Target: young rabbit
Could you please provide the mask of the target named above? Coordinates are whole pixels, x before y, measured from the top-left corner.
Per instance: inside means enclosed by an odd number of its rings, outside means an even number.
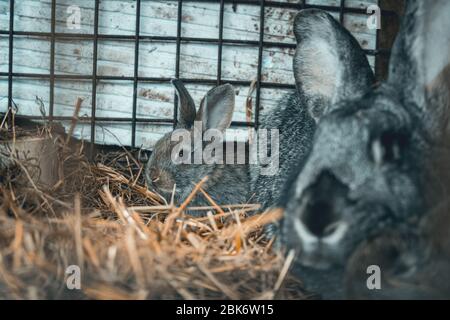
[[[297,47],[293,63],[293,70],[297,89],[283,98],[276,108],[261,116],[260,129],[279,129],[279,170],[277,175],[261,175],[261,166],[250,166],[252,188],[257,202],[262,204],[264,208],[279,205],[284,193],[284,187],[292,174],[297,172],[309,154],[317,123],[327,106],[348,98],[361,96],[374,83],[374,76],[364,52],[354,37],[329,15],[324,11],[313,9],[299,11],[294,23],[294,31],[297,42]]]
[[[409,0],[402,27],[393,49],[388,81],[359,97],[355,96],[355,84],[346,75],[361,76],[361,70],[353,67],[353,50],[342,41],[342,28],[324,12],[312,11],[299,13],[299,25],[305,26],[305,32],[316,45],[315,54],[329,59],[320,59],[323,70],[328,70],[326,79],[312,88],[321,89],[314,91],[310,101],[325,101],[326,107],[322,108],[311,151],[306,161],[301,161],[286,190],[287,195],[282,202],[285,208],[285,217],[282,228],[282,238],[286,245],[299,250],[298,263],[316,269],[329,269],[335,266],[344,266],[352,253],[359,244],[383,232],[390,226],[400,226],[421,216],[445,197],[445,186],[431,164],[434,157],[443,156],[448,164],[448,137],[450,104],[450,1],[444,0],[427,1]]]
[[[200,152],[200,157],[204,149],[210,146],[212,142],[203,142],[203,135],[209,130],[214,130],[221,134],[230,126],[235,104],[235,92],[233,87],[227,84],[214,88],[208,92],[202,100],[197,113],[194,101],[180,80],[174,79],[172,83],[176,90],[179,101],[179,110],[176,130],[165,135],[157,142],[151,155],[145,171],[145,176],[149,187],[154,189],[169,200],[176,185],[174,196],[177,203],[184,200],[192,191],[195,184],[208,175],[208,179],[203,188],[213,200],[220,204],[237,204],[246,202],[249,188],[248,167],[244,164],[221,164],[217,162],[210,164],[205,164],[204,159],[200,159],[200,163],[193,160],[196,156],[194,152]],[[211,205],[200,192],[189,205],[194,206]],[[187,134],[188,141],[181,141],[175,134],[179,132]],[[228,155],[227,143],[220,141],[224,156]],[[178,156],[184,159],[193,159],[188,163],[181,163],[173,157]],[[200,147],[198,143],[195,139],[200,140]],[[227,163],[224,157],[222,163]]]

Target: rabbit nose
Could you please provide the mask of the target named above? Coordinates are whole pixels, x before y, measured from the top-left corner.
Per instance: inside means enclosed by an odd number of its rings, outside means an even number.
[[[343,184],[330,172],[324,171],[319,176],[315,183],[306,191],[304,209],[300,216],[300,220],[308,232],[319,239],[326,240],[324,239],[338,241],[345,235],[346,225],[342,220],[342,212],[344,209],[348,191],[347,187]]]

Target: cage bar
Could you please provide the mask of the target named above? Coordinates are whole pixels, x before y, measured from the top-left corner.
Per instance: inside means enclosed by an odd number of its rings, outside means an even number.
[[[224,6],[225,2],[224,0],[220,0],[220,5],[219,16],[220,14],[219,21],[219,25],[218,46],[218,52],[217,73],[217,85],[221,85],[222,71],[222,63],[223,43],[223,39],[224,19]]]
[[[342,25],[344,24],[345,5],[345,0],[340,0],[339,15],[339,20]]]
[[[93,51],[93,58],[92,81],[92,95],[91,122],[90,120],[91,128],[91,136],[90,140],[91,144],[91,148],[93,148],[95,142],[96,128],[95,126],[96,122],[96,107],[97,85],[97,74],[98,52],[98,40],[99,18],[99,0],[95,0],[94,19],[94,28]]]
[[[8,36],[9,34],[8,40],[9,44],[8,53],[8,74],[7,72],[8,80],[8,104],[7,108],[13,108],[13,97],[12,93],[13,79],[13,55],[14,33],[14,0],[10,0],[10,14]],[[12,115],[10,111],[7,118],[8,126],[10,129],[12,126]]]
[[[55,51],[56,39],[55,35],[56,27],[56,0],[52,0],[51,7],[51,37],[50,60],[50,95],[49,100],[49,121],[52,122],[54,114],[54,98],[55,76]]]
[[[132,138],[131,145],[134,149],[136,142],[136,128],[137,106],[137,89],[138,85],[139,59],[139,53],[140,43],[139,39],[140,29],[140,20],[141,0],[137,0],[136,5],[136,16],[135,37],[134,41],[135,47],[134,65],[133,90],[133,95],[132,118]]]
[[[256,90],[256,98],[255,103],[254,118],[255,128],[258,129],[259,123],[260,106],[261,92],[261,86],[262,64],[263,52],[264,48],[263,44],[264,40],[264,34],[265,12],[265,0],[260,0],[260,29],[259,40],[258,63],[257,75]]]

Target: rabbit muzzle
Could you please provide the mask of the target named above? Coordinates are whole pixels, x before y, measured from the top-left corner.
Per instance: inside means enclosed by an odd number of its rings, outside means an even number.
[[[391,208],[384,203],[375,201],[357,200],[352,199],[350,189],[329,171],[326,170],[319,174],[317,180],[306,189],[295,208],[291,207],[286,208],[290,213],[295,212],[295,215],[290,214],[284,226],[284,234],[289,235],[287,241],[291,246],[298,248],[298,261],[304,266],[319,269],[329,269],[334,266],[343,265],[357,244],[361,242],[368,232],[355,232],[355,230],[380,230],[374,227],[375,224],[388,224],[389,218],[393,216]]]

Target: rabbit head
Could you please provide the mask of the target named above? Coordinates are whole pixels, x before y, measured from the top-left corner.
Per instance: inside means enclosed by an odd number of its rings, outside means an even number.
[[[340,27],[338,22],[321,10],[310,9],[301,11],[297,16],[295,20],[294,30],[297,42],[297,49],[293,61],[293,66],[296,88],[281,99],[277,106],[262,114],[259,129],[278,129],[280,136],[278,148],[276,154],[279,167],[278,174],[271,176],[260,174],[262,165],[250,166],[252,181],[252,185],[256,201],[262,204],[263,209],[279,205],[284,196],[283,188],[292,176],[292,170],[305,160],[309,154],[317,122],[327,106],[333,101],[338,101],[348,96],[362,94],[374,83],[374,76],[364,53],[357,42],[348,31]],[[339,87],[344,80],[348,87]]]
[[[165,134],[155,145],[145,171],[145,175],[148,186],[154,189],[167,198],[171,196],[175,185],[175,200],[184,199],[193,188],[193,183],[198,183],[204,176],[210,176],[209,184],[214,183],[213,179],[219,179],[220,174],[214,164],[195,163],[193,160],[189,162],[175,161],[174,157],[179,155],[179,159],[194,159],[194,153],[198,147],[193,135],[199,130],[200,148],[204,147],[202,136],[207,129],[214,129],[222,132],[230,126],[235,104],[235,92],[233,87],[228,84],[216,87],[209,91],[202,100],[198,112],[191,96],[181,81],[176,79],[171,81],[175,88],[178,98],[179,111],[175,131]],[[184,141],[174,137],[176,132],[182,132],[188,135],[188,139]]]
[[[353,50],[341,36],[348,33],[323,12],[311,11],[299,13],[297,28],[306,33],[319,59],[325,57],[322,68],[326,70],[326,79],[318,81],[309,89],[310,101],[324,100],[326,107],[316,111],[318,122],[311,152],[308,158],[294,174],[283,202],[286,210],[282,233],[284,242],[300,250],[299,260],[303,265],[325,269],[335,265],[343,265],[348,257],[358,244],[391,225],[407,223],[422,214],[439,193],[431,186],[430,167],[430,158],[447,133],[450,90],[449,70],[450,50],[450,2],[445,0],[421,1],[408,1],[402,28],[394,46],[391,58],[389,79],[386,83],[370,89],[361,79],[365,79],[368,71],[362,67],[366,63],[355,64]],[[425,194],[432,194],[434,199],[430,200]]]

